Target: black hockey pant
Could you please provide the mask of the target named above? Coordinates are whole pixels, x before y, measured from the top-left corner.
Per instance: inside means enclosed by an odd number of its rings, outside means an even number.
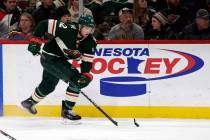
[[[60,79],[68,83],[72,77],[80,75],[77,69],[71,67],[73,66],[64,58],[61,58],[53,56],[51,56],[47,54],[42,54],[41,59],[41,63],[44,69],[43,71],[42,80],[37,89],[41,95],[41,96],[45,97],[46,96],[50,93],[53,92]],[[71,90],[70,84],[69,87],[66,89],[70,88]]]

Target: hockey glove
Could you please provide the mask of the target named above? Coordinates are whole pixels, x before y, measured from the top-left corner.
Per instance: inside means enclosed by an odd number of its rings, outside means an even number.
[[[43,42],[43,39],[36,37],[31,37],[29,40],[30,42],[28,46],[28,51],[30,51],[33,55],[37,55],[40,51],[40,47]]]
[[[89,84],[93,79],[93,75],[89,73],[83,73],[79,79],[78,82],[78,86],[81,88],[83,88],[89,85]]]
[[[33,55],[37,55],[40,51],[40,46],[38,46],[34,44],[30,43],[28,46],[28,51],[30,51]]]
[[[81,74],[81,75],[77,81],[77,85],[79,88],[83,88],[89,85],[89,84],[92,80],[93,79],[93,75],[89,73],[85,73]]]
[[[81,58],[81,53],[77,50],[63,49],[64,55],[69,59],[75,59],[79,61]]]

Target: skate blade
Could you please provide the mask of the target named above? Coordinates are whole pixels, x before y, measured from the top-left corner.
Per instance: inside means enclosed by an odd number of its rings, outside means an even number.
[[[71,120],[64,118],[62,118],[62,120],[61,124],[68,125],[78,125],[82,124],[81,120]]]

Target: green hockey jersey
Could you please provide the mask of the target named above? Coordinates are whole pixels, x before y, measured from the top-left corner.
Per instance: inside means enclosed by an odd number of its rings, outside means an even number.
[[[96,42],[93,36],[91,35],[84,39],[79,40],[77,39],[78,31],[79,31],[73,23],[64,23],[58,20],[48,19],[50,20],[45,20],[41,22],[38,24],[34,33],[34,36],[39,37],[43,37],[46,33],[50,34],[54,37],[46,43],[44,44],[43,48],[43,52],[56,57],[65,58],[65,56],[63,52],[63,49],[79,50],[81,52],[82,56],[81,71],[84,72],[89,72],[92,67],[92,63],[96,48]]]

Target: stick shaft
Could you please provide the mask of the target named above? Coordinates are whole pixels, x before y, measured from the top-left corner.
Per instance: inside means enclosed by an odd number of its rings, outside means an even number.
[[[101,106],[99,106],[91,99],[82,91],[80,93],[92,103],[101,113],[115,125],[118,126],[118,122],[117,122],[110,117],[102,108],[99,107]]]
[[[0,129],[0,133],[12,140],[18,140],[8,134],[1,130]]]

